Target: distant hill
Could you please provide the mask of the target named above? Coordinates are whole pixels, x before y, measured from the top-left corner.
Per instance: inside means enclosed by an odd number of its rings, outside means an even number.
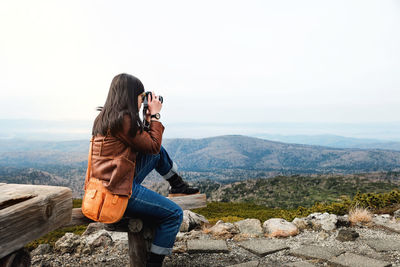
[[[341,148],[353,148],[370,149],[374,149],[395,150],[400,151],[400,142],[380,140],[378,139],[372,139],[358,138],[346,137],[335,135],[327,135],[329,134],[321,135],[280,135],[262,134],[258,134],[257,137],[273,141],[276,141],[288,143],[302,144],[324,146],[328,147]]]
[[[235,135],[198,139],[169,139],[165,140],[164,145],[167,149],[172,157],[183,170],[204,171],[218,169],[230,169],[234,168],[241,169],[275,171],[290,171],[304,173],[329,173],[333,172],[346,173],[380,171],[396,170],[400,168],[400,151],[383,150],[375,149],[342,149],[308,145],[290,144],[265,140],[251,137]]]
[[[347,173],[396,170],[400,168],[400,151],[373,149],[345,149],[308,145],[291,144],[238,135],[230,135],[199,139],[165,139],[163,143],[172,158],[183,171],[211,171],[225,169],[234,169],[293,172],[306,173]],[[89,140],[58,142],[12,140],[0,140],[0,166],[29,167],[40,167],[52,165],[59,165],[81,167],[86,166]]]
[[[259,178],[265,179],[281,175],[289,176],[295,174],[307,175],[312,174],[340,173],[345,174],[355,173],[400,171],[400,151],[372,149],[342,149],[319,146],[291,144],[238,135],[229,135],[199,139],[165,139],[163,143],[172,158],[183,172],[185,179],[194,182],[208,179],[224,183]],[[72,188],[76,196],[81,195],[87,164],[88,140],[68,141],[64,142],[44,141],[32,141],[11,139],[7,140],[0,140],[0,182],[33,183],[64,185]],[[153,173],[146,181],[159,183],[158,176]]]

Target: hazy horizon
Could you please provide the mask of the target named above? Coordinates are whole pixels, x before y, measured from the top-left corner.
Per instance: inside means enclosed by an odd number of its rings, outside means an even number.
[[[280,139],[286,136],[318,136],[327,135],[351,138],[364,139],[371,139],[379,141],[391,141],[400,142],[400,122],[374,123],[360,123],[356,124],[342,123],[299,123],[281,122],[261,123],[257,124],[251,123],[187,123],[164,123],[165,127],[164,138],[203,138],[224,135],[243,135],[267,139],[272,137]],[[35,120],[23,119],[19,120],[5,119],[0,119],[0,139],[17,138],[39,140],[51,140],[62,141],[72,140],[89,139],[91,135],[92,122],[88,120]]]

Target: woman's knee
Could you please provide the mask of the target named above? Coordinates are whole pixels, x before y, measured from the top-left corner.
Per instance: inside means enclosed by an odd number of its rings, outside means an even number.
[[[174,210],[174,212],[171,217],[171,218],[174,222],[175,223],[180,225],[182,223],[183,219],[183,211],[181,207],[177,206]]]
[[[181,224],[183,220],[183,211],[181,207],[179,207],[177,214],[178,212],[177,216],[178,214],[178,220]]]

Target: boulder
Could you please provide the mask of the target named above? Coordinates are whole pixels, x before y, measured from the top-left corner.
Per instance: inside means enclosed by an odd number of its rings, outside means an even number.
[[[373,223],[377,225],[384,225],[397,222],[395,221],[397,220],[393,217],[392,219],[391,216],[388,214],[373,214],[372,220],[372,224]]]
[[[79,244],[80,246],[80,236],[72,233],[66,233],[65,235],[56,241],[55,245],[55,249],[63,254],[66,253],[72,253]]]
[[[79,241],[80,241],[75,251],[77,255],[81,254],[85,254],[88,255],[93,253],[97,249],[101,250],[103,249],[107,249],[114,245],[114,242],[109,232],[103,229],[103,230],[93,232],[92,234],[88,235],[82,236]]]
[[[311,221],[305,218],[297,218],[297,217],[291,222],[296,225],[299,231],[302,231],[306,229],[310,229],[312,228],[312,224]]]
[[[234,223],[234,224],[238,229],[241,234],[245,234],[251,236],[259,236],[263,234],[263,231],[260,220],[256,219],[246,219]]]
[[[230,238],[234,235],[239,233],[239,230],[234,224],[230,223],[225,223],[221,220],[219,220],[214,226],[210,228],[205,232],[210,233],[215,237],[226,238]]]
[[[184,210],[183,213],[183,220],[180,229],[181,232],[187,232],[192,230],[193,229],[200,228],[203,224],[208,223],[208,220],[203,216],[199,214],[193,212],[189,210]]]
[[[297,235],[299,233],[299,229],[298,228],[294,223],[286,221],[285,219],[279,218],[273,218],[268,220],[263,223],[263,227],[265,234],[271,237],[285,237]]]
[[[394,218],[397,218],[395,219],[400,218],[400,208],[398,211],[397,209],[394,213]]]
[[[94,249],[99,247],[103,248],[107,248],[112,245],[113,245],[113,241],[111,237],[108,232],[104,231],[95,238],[91,240],[88,243],[89,246]]]
[[[98,231],[105,229],[105,224],[98,222],[94,222],[96,223],[92,223],[88,224],[88,225],[85,231],[82,235],[83,236],[91,235],[92,234]]]
[[[328,231],[332,231],[336,229],[337,217],[338,216],[334,214],[330,214],[326,212],[324,213],[313,213],[306,217],[306,219],[311,220],[313,230],[319,231],[320,230]]]
[[[349,220],[349,216],[347,214],[342,216],[337,216],[337,220],[336,227],[349,227],[351,224]]]
[[[48,244],[40,244],[40,245],[30,253],[32,257],[39,255],[44,255],[52,252],[52,249],[50,245]]]
[[[359,233],[354,230],[350,229],[340,229],[336,238],[338,240],[343,242],[344,241],[353,241],[357,238],[359,237]]]

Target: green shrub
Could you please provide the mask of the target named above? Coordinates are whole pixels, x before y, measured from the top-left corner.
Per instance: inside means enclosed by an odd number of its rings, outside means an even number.
[[[296,217],[305,217],[312,213],[319,212],[323,213],[326,212],[341,215],[347,214],[352,207],[359,206],[375,211],[382,208],[386,208],[396,204],[400,204],[400,194],[399,190],[395,189],[385,193],[358,193],[351,199],[347,196],[342,196],[338,201],[329,203],[321,202],[316,202],[310,207],[303,207],[301,206],[296,209],[286,209],[270,208],[260,205],[249,203],[243,203],[237,202],[233,203],[219,202],[212,202],[207,204],[207,207],[193,210],[194,212],[204,215],[212,224],[219,220],[223,220],[225,222],[235,222],[242,218],[254,218],[258,219],[262,222],[271,218],[282,218],[288,221],[292,221]]]
[[[73,208],[81,208],[82,204],[82,199],[73,199]]]

